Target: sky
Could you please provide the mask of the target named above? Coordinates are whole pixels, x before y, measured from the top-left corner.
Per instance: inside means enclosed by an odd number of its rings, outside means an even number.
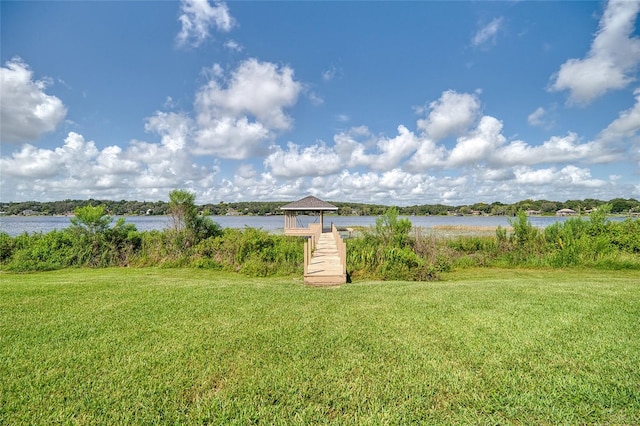
[[[0,1],[0,198],[3,202],[78,199],[165,201],[173,188],[194,191],[198,203],[299,199],[310,194],[326,200],[397,205],[436,204],[511,203],[527,199],[550,200],[640,198],[640,38],[638,1],[385,2],[381,1],[301,2],[183,0],[179,1]]]

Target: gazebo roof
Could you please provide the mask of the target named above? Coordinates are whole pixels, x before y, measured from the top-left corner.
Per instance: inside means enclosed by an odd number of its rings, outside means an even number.
[[[280,210],[303,211],[334,211],[338,210],[338,207],[317,198],[313,196],[308,196],[300,200],[293,202],[281,207]]]

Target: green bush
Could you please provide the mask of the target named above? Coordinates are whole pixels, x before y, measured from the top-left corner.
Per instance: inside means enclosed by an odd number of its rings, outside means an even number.
[[[384,215],[376,220],[376,224],[368,231],[364,231],[361,237],[347,240],[347,268],[351,278],[368,278],[388,280],[430,280],[436,278],[437,272],[450,269],[450,264],[445,257],[437,254],[435,241],[418,233],[416,237],[411,236],[411,222],[407,219],[398,219],[397,209],[391,207]]]
[[[440,272],[458,268],[485,266],[567,267],[586,266],[607,269],[640,269],[640,220],[629,218],[623,221],[610,221],[606,218],[607,206],[590,215],[589,219],[573,218],[553,224],[542,230],[533,227],[521,211],[511,223],[513,231],[498,227],[495,238],[479,236],[463,236],[455,238],[437,238],[431,234],[423,235],[419,229],[411,234],[411,223],[406,219],[398,220],[397,211],[391,209],[368,230],[363,230],[359,237],[347,240],[347,270],[352,279],[427,280],[436,278]],[[45,233],[23,234],[13,237],[0,231],[0,266],[3,270],[22,271],[38,271],[74,267],[134,266],[189,267],[231,271],[253,276],[302,274],[303,266],[303,239],[273,234],[254,228],[220,230],[217,224],[201,235],[194,246],[194,235],[173,229],[141,232],[120,218],[112,227],[106,226],[112,220],[99,208],[89,206],[70,228]]]
[[[250,276],[285,275],[302,272],[303,254],[303,241],[299,238],[280,235],[273,235],[264,230],[252,228],[242,229],[225,229],[221,236],[204,240],[196,246],[194,255],[198,263],[206,259],[212,264],[225,270],[237,272]]]

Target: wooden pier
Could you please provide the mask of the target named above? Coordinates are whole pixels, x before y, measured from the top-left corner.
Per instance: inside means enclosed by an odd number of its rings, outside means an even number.
[[[334,225],[332,225],[332,232],[320,233],[317,237],[313,236],[305,243],[304,282],[311,285],[338,285],[346,283],[346,245],[337,231]]]
[[[337,207],[311,196],[281,207],[285,214],[285,235],[294,235],[308,238],[304,245],[304,280],[306,284],[323,286],[338,285],[346,283],[346,245],[333,224],[330,232],[323,232],[323,213],[327,211],[338,211]],[[319,223],[310,224],[306,227],[299,226],[296,215],[300,212],[319,212]]]

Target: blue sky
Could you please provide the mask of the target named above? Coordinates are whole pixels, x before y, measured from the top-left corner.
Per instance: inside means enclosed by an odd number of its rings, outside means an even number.
[[[205,1],[115,2],[1,2],[1,125],[0,194],[2,201],[84,199],[166,200],[175,187],[195,191],[198,203],[298,199],[310,194],[329,200],[406,205],[441,203],[455,205],[499,201],[640,198],[640,111],[638,2],[209,2]]]

